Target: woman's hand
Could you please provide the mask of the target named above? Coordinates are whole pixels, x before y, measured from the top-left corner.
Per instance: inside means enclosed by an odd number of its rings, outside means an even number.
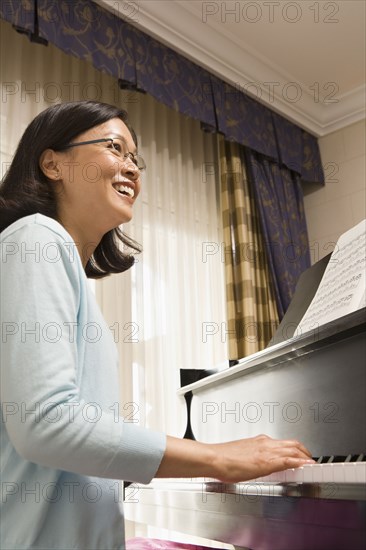
[[[218,468],[217,477],[220,481],[227,482],[236,482],[249,480],[282,470],[299,467],[307,463],[314,463],[309,452],[301,443],[296,440],[279,440],[273,439],[265,435],[260,435],[256,437],[220,444],[211,445],[216,452],[217,470]]]
[[[179,439],[168,436],[166,451],[155,477],[183,478],[188,477],[209,477],[217,479],[223,482],[236,482],[245,481],[290,468],[295,468],[308,463],[314,463],[308,450],[299,442],[295,440],[275,440],[263,434],[256,437],[218,444],[206,444],[184,439]]]

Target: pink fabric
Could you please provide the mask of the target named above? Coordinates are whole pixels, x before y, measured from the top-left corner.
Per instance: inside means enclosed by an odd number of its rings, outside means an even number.
[[[126,550],[215,550],[202,545],[189,544],[159,539],[148,539],[137,537],[126,541]]]

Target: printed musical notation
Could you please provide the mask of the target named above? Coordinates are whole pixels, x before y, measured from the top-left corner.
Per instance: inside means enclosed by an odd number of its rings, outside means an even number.
[[[339,239],[333,252],[316,293],[307,311],[299,324],[302,334],[317,327],[366,306],[366,220],[364,220],[342,235]]]

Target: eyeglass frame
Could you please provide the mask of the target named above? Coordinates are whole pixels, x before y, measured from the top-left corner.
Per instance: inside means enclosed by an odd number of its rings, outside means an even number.
[[[132,153],[133,152],[128,152],[123,155],[123,160],[126,160],[126,157],[130,159],[138,169],[141,172],[146,169],[146,165],[145,161],[141,155]],[[111,142],[112,146],[114,146],[114,139],[120,139],[118,138],[101,138],[99,139],[80,142],[70,143],[63,146],[62,149],[91,144],[107,142]],[[140,160],[140,166],[138,165]]]

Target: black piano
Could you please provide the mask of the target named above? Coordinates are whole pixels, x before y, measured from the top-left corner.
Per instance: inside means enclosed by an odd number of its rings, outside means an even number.
[[[300,280],[293,302],[270,345],[265,350],[238,361],[229,368],[203,377],[196,370],[196,380],[179,388],[178,397],[188,406],[186,436],[205,442],[221,442],[265,433],[275,438],[298,438],[310,449],[317,463],[243,483],[225,484],[209,479],[155,480],[148,486],[134,484],[126,489],[125,514],[127,519],[231,544],[239,548],[254,550],[365,550],[366,546],[366,343],[365,339],[366,317],[364,308],[303,334],[289,333],[288,328],[297,325],[314,294],[314,282],[309,285],[309,275]],[[324,269],[324,265],[311,268],[311,276],[318,282]]]

